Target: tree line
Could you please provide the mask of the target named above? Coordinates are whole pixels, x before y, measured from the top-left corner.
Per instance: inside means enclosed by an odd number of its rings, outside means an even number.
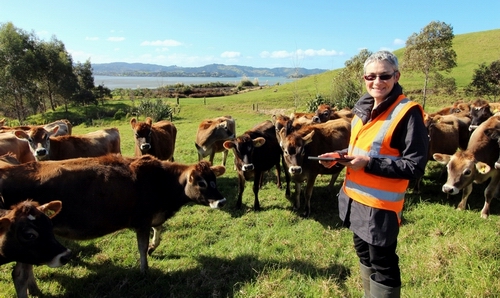
[[[66,113],[70,104],[79,105],[97,105],[105,99],[112,97],[110,89],[103,85],[95,86],[92,68],[90,61],[74,63],[70,54],[66,51],[64,43],[54,36],[48,41],[40,40],[32,31],[31,33],[16,27],[10,22],[0,24],[0,111],[4,116],[17,119],[22,124],[27,117],[34,114],[43,113],[50,109],[54,112],[57,107],[64,106]]]

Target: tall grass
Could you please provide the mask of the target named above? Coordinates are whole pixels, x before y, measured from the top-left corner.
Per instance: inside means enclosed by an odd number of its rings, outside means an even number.
[[[139,256],[134,233],[126,229],[94,240],[77,242],[61,239],[75,254],[70,263],[60,268],[35,267],[35,276],[42,291],[48,297],[339,297],[362,297],[362,291],[357,258],[353,249],[351,232],[343,227],[338,218],[336,195],[343,177],[342,171],[333,191],[328,188],[329,176],[319,176],[313,192],[311,217],[303,218],[293,211],[282,190],[277,188],[274,171],[269,172],[259,193],[262,211],[252,211],[253,199],[251,183],[247,183],[243,198],[243,209],[234,209],[237,193],[237,175],[232,165],[234,156],[230,152],[226,173],[218,179],[218,187],[228,200],[228,205],[219,211],[196,205],[185,206],[172,218],[165,223],[166,230],[161,244],[149,259],[150,271],[144,276],[139,271]],[[442,166],[430,161],[423,181],[422,194],[407,192],[403,224],[400,233],[398,251],[400,257],[403,283],[402,297],[500,297],[500,247],[498,243],[500,227],[500,201],[493,200],[489,220],[480,219],[479,212],[484,202],[483,195],[485,185],[475,185],[466,211],[455,211],[460,196],[447,196],[440,191],[445,178],[441,177]],[[315,93],[316,86],[307,78],[298,82],[228,97],[200,99],[180,99],[181,113],[173,118],[178,131],[175,158],[177,162],[192,163],[198,161],[194,143],[196,130],[202,119],[231,114],[236,120],[238,134],[271,117],[273,113],[286,113],[301,108],[294,104],[293,93],[298,91],[304,98]],[[120,130],[122,153],[127,156],[133,156],[133,133],[127,119],[120,121],[94,121],[94,126],[79,125],[73,128],[74,135],[113,125]],[[0,266],[0,297],[11,297],[15,294],[10,275],[13,264]],[[215,164],[221,163],[221,155],[216,155]],[[131,104],[124,101],[119,104]]]

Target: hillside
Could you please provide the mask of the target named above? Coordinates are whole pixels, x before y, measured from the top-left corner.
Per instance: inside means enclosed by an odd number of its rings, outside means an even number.
[[[93,74],[98,75],[123,76],[171,77],[241,77],[245,76],[252,77],[301,77],[325,72],[327,69],[284,68],[286,67],[276,68],[257,68],[246,66],[233,65],[213,64],[200,67],[180,67],[175,65],[171,66],[164,66],[153,64],[114,62],[113,63],[93,64]]]

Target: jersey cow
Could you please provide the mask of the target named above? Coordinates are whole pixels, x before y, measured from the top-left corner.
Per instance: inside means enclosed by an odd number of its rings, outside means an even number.
[[[145,272],[148,268],[147,257],[150,228],[158,228],[184,205],[191,202],[218,208],[224,205],[225,199],[217,189],[216,177],[226,172],[223,166],[211,166],[206,160],[193,165],[188,165],[160,160],[150,155],[133,158],[126,158],[117,153],[93,158],[81,158],[65,160],[23,164],[0,169],[0,188],[5,204],[12,205],[27,197],[32,198],[41,203],[46,203],[49,198],[58,198],[65,206],[53,221],[55,234],[69,239],[82,240],[97,238],[122,229],[129,228],[135,231],[140,255],[141,271]],[[159,235],[155,233],[150,252],[159,245]]]
[[[260,204],[258,196],[259,189],[261,188],[264,173],[274,167],[276,167],[277,183],[278,187],[281,188],[281,165],[282,153],[276,135],[274,126],[272,122],[267,120],[242,134],[235,139],[223,142],[226,149],[233,149],[238,176],[238,197],[236,207],[241,209],[242,201],[242,195],[244,191],[246,181],[253,179],[254,205],[254,210],[260,210]],[[289,185],[290,180],[289,175],[285,170],[286,184],[287,182],[286,193],[287,197],[290,194]]]
[[[120,135],[117,128],[110,128],[96,131],[81,135],[72,135],[54,136],[59,129],[59,126],[54,126],[50,131],[42,127],[35,127],[27,131],[19,130],[15,131],[15,135],[19,138],[27,141],[33,156],[39,161],[46,160],[60,160],[83,157],[95,157],[105,155],[111,153],[121,153],[120,144]]]
[[[448,180],[442,187],[442,192],[454,195],[463,190],[462,198],[457,208],[462,211],[466,208],[467,200],[473,188],[473,183],[479,184],[490,180],[484,192],[485,203],[481,213],[481,218],[487,218],[489,215],[490,204],[493,197],[498,197],[500,189],[500,170],[495,169],[495,163],[498,159],[500,150],[497,142],[488,137],[486,133],[489,129],[500,125],[500,116],[496,115],[491,117],[476,128],[471,136],[465,151],[460,150],[452,155],[436,153],[433,156],[435,160],[447,166]]]
[[[135,144],[135,156],[140,156],[146,154],[150,154],[162,160],[167,160],[174,161],[174,154],[177,130],[174,124],[169,121],[163,120],[152,124],[152,118],[147,117],[144,122],[140,122],[135,118],[133,118],[129,121],[134,132]]]
[[[37,202],[27,200],[14,205],[10,210],[0,209],[0,265],[12,262],[18,262],[12,273],[15,287],[18,297],[28,297],[28,287],[31,295],[40,292],[32,275],[24,275],[19,270],[24,267],[30,267],[33,265],[47,265],[50,267],[58,267],[66,264],[69,260],[71,252],[57,241],[54,236],[52,225],[50,219],[59,213],[62,205],[60,201],[52,201],[40,206]]]
[[[346,108],[339,110],[335,109],[337,108],[333,108],[328,104],[320,104],[317,109],[315,113],[315,116],[320,120],[317,122],[323,123],[329,120],[333,120],[341,118],[345,118],[349,120],[351,120],[352,119],[354,115],[350,109]]]
[[[15,155],[16,158],[19,162],[24,163],[36,160],[31,151],[28,142],[17,138],[14,134],[9,132],[10,133],[0,133],[0,155],[11,154]]]
[[[209,156],[209,161],[213,164],[215,153],[222,152],[223,156],[222,165],[225,166],[228,154],[228,150],[222,144],[227,140],[234,139],[236,135],[236,131],[235,120],[230,116],[224,116],[215,118],[203,120],[199,125],[196,137],[195,146],[198,152],[198,160],[202,160],[204,157]]]
[[[40,126],[49,131],[49,130],[53,129],[56,125],[57,126],[59,127],[57,131],[53,136],[71,135],[72,133],[72,126],[69,120],[65,119],[60,119],[62,120],[57,120],[51,123],[44,125]],[[12,132],[17,130],[21,130],[28,131],[33,128],[38,126],[28,125],[10,127],[8,126],[3,126],[3,122],[1,120],[0,123],[0,132]],[[5,120],[4,118],[3,121]]]
[[[298,210],[300,207],[301,184],[306,180],[306,189],[304,193],[305,199],[305,210],[302,216],[309,217],[311,210],[310,202],[316,178],[318,174],[327,174],[332,175],[330,183],[330,187],[332,187],[343,167],[339,164],[327,169],[316,161],[308,159],[309,156],[317,156],[324,153],[342,150],[348,147],[350,135],[350,122],[342,118],[341,119],[331,120],[324,123],[310,125],[302,128],[287,135],[284,135],[285,131],[284,127],[280,132],[281,136],[281,145],[283,152],[285,161],[295,185],[295,194],[294,209]]]

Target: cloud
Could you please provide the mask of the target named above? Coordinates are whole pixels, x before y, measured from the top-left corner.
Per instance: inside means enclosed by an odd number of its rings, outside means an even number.
[[[230,51],[227,51],[223,52],[220,56],[223,58],[237,58],[241,56],[241,53],[239,52]]]
[[[120,42],[125,40],[125,38],[123,37],[108,37],[107,40],[113,42]]]
[[[144,41],[139,45],[144,46],[153,46],[170,47],[179,46],[183,44],[179,41],[168,39],[167,40],[160,41],[162,40],[150,41]]]
[[[343,54],[343,53],[332,50],[321,49],[319,50],[309,49],[305,50],[300,49],[290,52],[282,50],[283,51],[272,51],[274,52],[264,51],[260,53],[260,58],[274,58],[278,59],[287,58],[296,58],[313,57],[322,56],[320,57],[335,56],[339,56]]]
[[[398,39],[398,38],[394,40],[393,43],[395,45],[405,45],[405,41],[401,39]]]
[[[94,41],[96,41],[100,39],[97,37],[85,37],[85,40]]]

